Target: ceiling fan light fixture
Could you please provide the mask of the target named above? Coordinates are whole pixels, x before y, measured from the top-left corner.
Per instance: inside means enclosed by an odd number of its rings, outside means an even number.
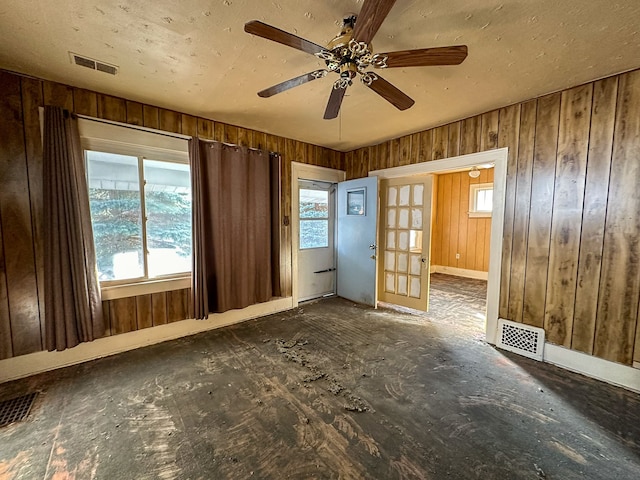
[[[468,173],[471,178],[477,178],[480,176],[480,172],[477,166],[474,166]]]

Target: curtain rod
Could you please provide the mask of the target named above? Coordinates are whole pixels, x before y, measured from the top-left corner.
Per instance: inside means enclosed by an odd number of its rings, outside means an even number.
[[[135,125],[114,121],[103,119],[98,118],[80,114],[74,114],[79,118],[86,120],[102,123],[109,124],[131,129],[149,132],[152,133],[180,139],[189,140],[193,138],[192,136],[174,133],[152,128]]]

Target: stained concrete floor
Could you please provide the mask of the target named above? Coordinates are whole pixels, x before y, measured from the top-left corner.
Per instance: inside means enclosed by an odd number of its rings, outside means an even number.
[[[305,305],[296,310],[130,352],[0,386],[0,398],[35,390],[41,391],[28,420],[0,429],[0,480],[9,479],[400,479],[640,479],[640,396],[548,365],[497,350],[483,342],[481,314],[484,283],[468,282],[466,293],[459,280],[434,277],[432,311],[424,316],[395,309],[369,309],[341,299],[329,299]]]

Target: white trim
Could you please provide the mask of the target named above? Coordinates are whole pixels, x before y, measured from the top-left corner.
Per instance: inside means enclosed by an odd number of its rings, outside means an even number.
[[[177,278],[154,280],[148,280],[129,284],[105,286],[101,287],[101,296],[102,300],[110,300],[135,296],[150,294],[183,289],[191,287],[191,275]]]
[[[369,176],[377,176],[381,178],[394,178],[414,175],[433,174],[468,170],[471,167],[483,164],[494,164],[494,206],[491,225],[490,258],[488,277],[486,324],[486,341],[491,344],[495,344],[497,336],[499,299],[502,251],[504,215],[508,148],[501,148],[482,152],[444,159],[373,171],[369,172]]]
[[[580,352],[546,342],[544,350],[544,361],[561,367],[613,385],[619,386],[635,392],[640,393],[640,370],[632,367],[609,361]]]
[[[488,280],[488,272],[465,269],[455,267],[436,265],[431,265],[431,273],[441,273],[456,276],[475,279],[484,280]]]
[[[83,343],[73,348],[58,352],[38,352],[7,359],[0,361],[0,383],[30,376],[39,373],[69,366],[131,350],[235,324],[251,319],[287,310],[292,308],[292,298],[288,297],[254,305],[241,310],[233,310],[219,314],[210,314],[206,320],[186,320],[99,339],[92,342]]]
[[[304,300],[298,298],[299,285],[298,284],[298,261],[299,239],[299,199],[298,197],[299,179],[323,181],[334,183],[338,183],[344,181],[346,177],[346,171],[333,169],[325,167],[310,165],[293,161],[291,164],[292,171],[291,176],[291,234],[292,252],[291,259],[292,263],[291,267],[293,307],[297,307],[299,302]]]

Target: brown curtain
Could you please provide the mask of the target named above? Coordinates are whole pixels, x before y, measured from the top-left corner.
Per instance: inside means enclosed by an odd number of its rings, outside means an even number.
[[[280,156],[263,151],[194,139],[189,142],[193,201],[193,249],[192,294],[195,319],[207,318],[208,314],[246,307],[281,295],[279,262]]]
[[[44,226],[45,256],[44,261],[46,346],[49,351],[66,349],[102,336],[104,332],[101,301],[91,223],[89,202],[82,149],[76,120],[68,112],[57,107],[45,107],[43,141],[44,213],[45,222]]]

